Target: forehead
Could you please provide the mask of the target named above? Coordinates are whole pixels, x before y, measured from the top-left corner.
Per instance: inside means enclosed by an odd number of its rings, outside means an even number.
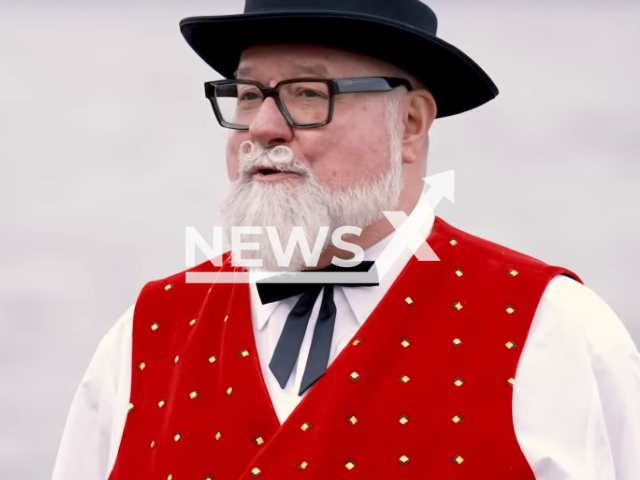
[[[330,77],[365,75],[381,75],[390,73],[393,67],[385,62],[359,53],[323,46],[311,45],[278,44],[276,45],[259,45],[251,47],[243,51],[236,74],[237,78],[250,78],[300,75]]]

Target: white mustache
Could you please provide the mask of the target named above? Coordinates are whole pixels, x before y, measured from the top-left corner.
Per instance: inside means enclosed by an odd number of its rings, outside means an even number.
[[[239,173],[241,178],[245,180],[250,179],[253,173],[259,169],[270,169],[295,173],[308,179],[312,174],[311,169],[298,160],[290,147],[284,145],[280,145],[270,148],[265,148],[259,144],[250,140],[246,140],[239,145],[238,156],[240,163]]]

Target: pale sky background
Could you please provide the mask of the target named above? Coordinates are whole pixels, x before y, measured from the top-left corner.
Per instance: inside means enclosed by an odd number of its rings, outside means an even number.
[[[223,155],[224,132],[218,125],[203,94],[202,82],[219,78],[189,48],[179,33],[178,21],[185,16],[241,12],[242,1],[46,2],[0,0],[0,323],[0,479],[48,479],[71,399],[98,341],[136,297],[143,283],[184,269],[184,230],[189,224],[204,233],[219,224],[218,207],[226,179]],[[430,174],[456,169],[456,204],[444,201],[435,212],[457,228],[574,271],[616,311],[638,343],[640,339],[639,287],[640,206],[640,78],[639,2],[599,2],[570,0],[566,2],[431,0],[440,21],[439,35],[462,49],[487,70],[502,91],[496,100],[474,111],[436,122],[431,134]]]

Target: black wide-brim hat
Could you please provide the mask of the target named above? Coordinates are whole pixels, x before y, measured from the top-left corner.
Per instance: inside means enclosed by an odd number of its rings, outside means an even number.
[[[243,50],[256,44],[316,44],[359,52],[380,59],[404,69],[423,82],[435,98],[438,110],[437,117],[446,117],[470,110],[491,100],[498,94],[498,89],[490,78],[475,62],[459,49],[437,37],[437,17],[429,7],[417,0],[246,0],[244,15],[202,16],[185,18],[180,23],[180,29],[187,42],[202,59],[225,78],[233,78]]]

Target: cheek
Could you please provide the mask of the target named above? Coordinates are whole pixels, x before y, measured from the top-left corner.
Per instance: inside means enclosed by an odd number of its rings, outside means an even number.
[[[237,180],[239,170],[238,149],[243,140],[238,134],[232,133],[227,142],[226,147],[226,161],[227,171],[229,179],[233,181]]]
[[[325,138],[319,143],[321,152],[314,167],[316,174],[321,181],[329,185],[339,187],[344,186],[384,174],[389,169],[390,157],[390,145],[386,125],[384,121],[384,112],[373,112],[371,108],[357,111],[347,119],[330,124],[332,128],[327,130]],[[372,117],[381,119],[372,121]]]

